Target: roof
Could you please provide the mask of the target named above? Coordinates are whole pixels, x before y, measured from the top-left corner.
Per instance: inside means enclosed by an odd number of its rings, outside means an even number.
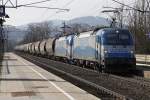
[[[122,30],[126,30],[128,29],[116,28],[105,28],[101,30],[107,31],[111,31]]]

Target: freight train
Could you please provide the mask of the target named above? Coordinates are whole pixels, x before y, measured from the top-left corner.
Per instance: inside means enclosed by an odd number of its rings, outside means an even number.
[[[50,38],[45,40],[16,46],[15,50],[28,53],[35,55],[51,58],[52,59],[64,61],[68,63],[74,64],[85,67],[92,67],[96,69],[97,70],[104,72],[124,72],[137,69],[136,68],[136,61],[134,47],[134,43],[132,34],[126,29],[114,28],[103,28],[98,30],[85,32],[77,34],[73,34],[56,38]]]

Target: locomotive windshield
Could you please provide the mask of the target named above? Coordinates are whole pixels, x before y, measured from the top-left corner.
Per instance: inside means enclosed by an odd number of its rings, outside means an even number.
[[[133,45],[133,40],[131,34],[128,30],[112,30],[114,31],[110,30],[112,31],[108,30],[110,31],[105,31],[102,37],[102,43],[105,45]]]

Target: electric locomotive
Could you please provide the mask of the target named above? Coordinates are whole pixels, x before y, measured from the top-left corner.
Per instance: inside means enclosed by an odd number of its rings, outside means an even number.
[[[98,58],[102,66],[102,69],[106,71],[108,71],[110,70],[114,72],[121,71],[125,72],[123,71],[135,70],[136,65],[136,61],[134,48],[134,44],[132,35],[128,30],[124,29],[119,29],[105,28],[107,29],[103,29],[97,32],[97,40],[96,40],[99,45],[98,44],[99,53],[98,51],[99,56]]]
[[[73,58],[75,63],[82,65],[91,66],[95,66],[102,71],[109,72],[123,72],[131,70],[134,70],[136,65],[136,61],[134,51],[134,44],[132,35],[128,30],[124,29],[105,28],[104,29],[100,29],[96,31],[92,31],[81,33],[77,36],[74,36],[73,47],[72,56]]]

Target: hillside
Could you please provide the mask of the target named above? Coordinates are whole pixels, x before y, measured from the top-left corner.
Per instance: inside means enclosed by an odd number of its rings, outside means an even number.
[[[107,19],[100,17],[87,16],[85,17],[81,17],[70,20],[53,20],[47,21],[48,23],[53,25],[53,27],[57,27],[61,30],[62,23],[65,21],[67,24],[77,24],[75,23],[79,24],[83,24],[91,26],[98,26],[96,25],[101,26],[109,26],[110,21],[107,20]],[[23,25],[21,26],[15,26],[17,27],[13,26],[9,26],[9,27],[7,26],[8,35],[11,40],[19,41],[23,39],[23,38],[26,33],[27,27],[29,25]],[[35,22],[34,24],[36,24]]]

